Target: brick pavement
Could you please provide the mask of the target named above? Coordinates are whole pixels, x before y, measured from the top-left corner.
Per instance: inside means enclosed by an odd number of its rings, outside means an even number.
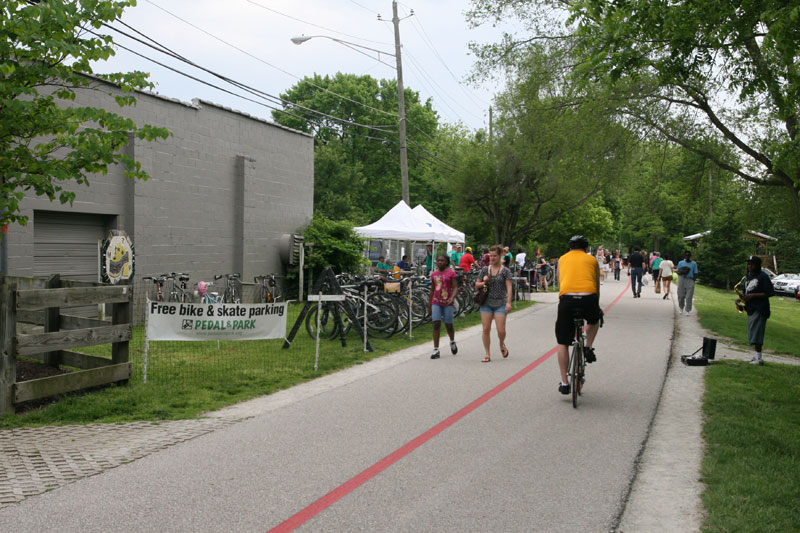
[[[40,494],[80,479],[129,462],[154,452],[232,424],[243,418],[237,417],[218,417],[189,420],[60,426],[6,430],[0,431],[0,508],[19,502],[28,497]]]

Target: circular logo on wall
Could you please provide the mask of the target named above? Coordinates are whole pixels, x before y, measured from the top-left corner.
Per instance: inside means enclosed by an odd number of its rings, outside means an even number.
[[[134,271],[134,251],[132,242],[127,234],[121,230],[111,230],[102,247],[101,276],[104,282],[113,284],[132,278]]]

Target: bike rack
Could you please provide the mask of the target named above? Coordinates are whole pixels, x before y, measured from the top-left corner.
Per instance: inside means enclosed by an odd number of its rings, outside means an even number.
[[[321,292],[322,288],[326,288],[334,295],[343,295],[343,292],[331,267],[326,267],[323,271],[322,275],[317,279],[308,297],[309,297],[283,345],[282,349],[288,349],[295,337],[313,304],[312,297],[314,295],[324,296]],[[344,306],[342,310],[346,313],[352,324],[363,341],[366,350],[372,352],[373,350],[367,338],[366,331],[364,330],[349,306]],[[335,323],[340,332],[340,338],[342,346],[346,347],[346,335],[341,326],[340,314],[335,311],[334,316]],[[317,300],[317,306],[321,305],[321,300]]]

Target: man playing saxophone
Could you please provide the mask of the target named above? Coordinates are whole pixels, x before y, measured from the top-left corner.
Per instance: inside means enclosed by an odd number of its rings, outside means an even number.
[[[774,296],[774,289],[770,278],[761,268],[761,258],[757,256],[750,256],[747,260],[747,273],[745,280],[743,292],[737,291],[738,296],[743,302],[748,316],[747,325],[749,343],[754,347],[755,352],[749,363],[763,366],[762,349],[764,339],[766,322],[770,315],[770,307],[769,298]]]

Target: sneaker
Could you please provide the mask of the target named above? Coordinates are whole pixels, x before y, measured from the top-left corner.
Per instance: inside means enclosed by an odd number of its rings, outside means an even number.
[[[763,366],[764,364],[764,362],[762,358],[759,358],[755,356],[748,362],[751,364],[759,365]]]
[[[560,383],[558,388],[559,392],[563,395],[567,395],[571,392],[569,384],[564,384]]]
[[[679,311],[679,315],[683,315],[684,313],[683,309],[680,309]]]
[[[596,362],[596,355],[594,349],[591,347],[585,347],[584,350],[584,357],[587,364],[590,363]]]
[[[451,340],[453,341],[450,341],[450,345],[451,353],[452,355],[456,355],[458,351],[458,348],[455,340]]]
[[[432,353],[430,357],[432,359],[439,359],[440,357],[440,352],[438,348],[435,348]]]

